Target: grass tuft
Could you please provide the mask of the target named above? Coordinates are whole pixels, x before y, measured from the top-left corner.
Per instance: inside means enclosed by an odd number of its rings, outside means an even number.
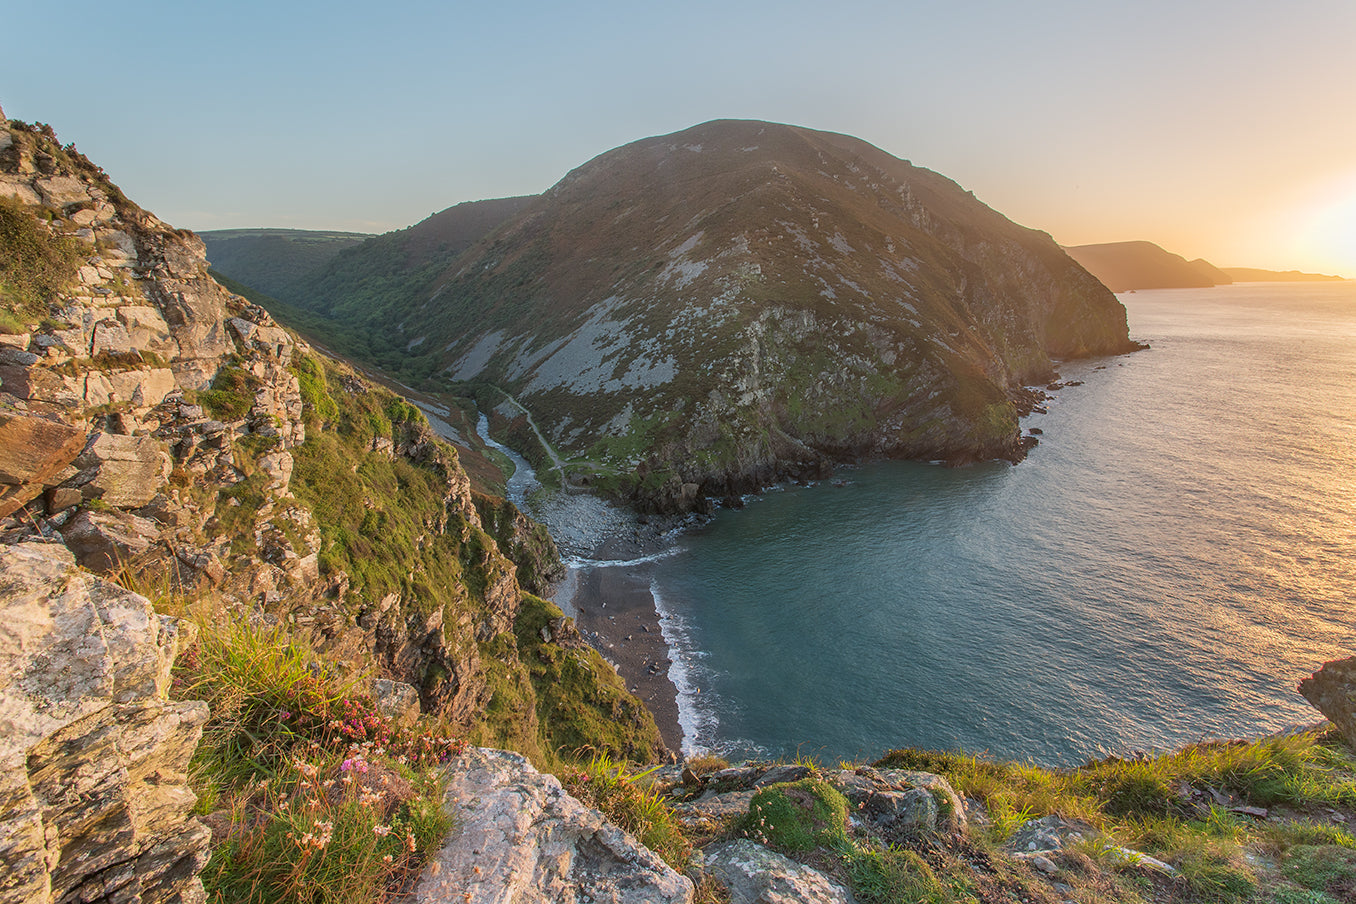
[[[383,900],[408,884],[439,845],[448,828],[434,767],[462,750],[460,740],[436,732],[401,729],[376,712],[369,701],[315,665],[310,650],[281,630],[203,617],[199,638],[176,664],[175,696],[208,701],[212,713],[190,768],[199,811],[214,832],[214,855],[202,877],[212,900],[268,903],[302,901],[353,904]]]
[[[693,849],[660,793],[637,782],[649,773],[630,774],[626,763],[612,759],[605,753],[597,753],[579,766],[564,771],[560,778],[565,788],[580,801],[603,812],[610,820],[631,833],[672,867],[680,871],[686,868]]]

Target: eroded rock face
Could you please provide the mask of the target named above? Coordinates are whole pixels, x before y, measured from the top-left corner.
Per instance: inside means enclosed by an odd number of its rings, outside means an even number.
[[[474,747],[448,765],[445,807],[459,826],[422,877],[414,893],[417,904],[476,904],[480,902],[512,902],[516,904],[594,902],[601,904],[661,904],[665,902],[692,902],[693,884],[596,811],[589,809],[570,796],[553,776],[539,774],[521,755]]]
[[[5,517],[40,494],[46,484],[75,459],[85,445],[85,432],[78,427],[39,417],[0,413],[0,517]]]
[[[704,853],[703,869],[726,885],[730,892],[731,904],[854,904],[856,899],[848,890],[817,871],[746,839],[739,839],[707,848]]]
[[[1352,746],[1356,748],[1356,657],[1328,662],[1310,677],[1300,682],[1299,691],[1307,700],[1337,727]]]
[[[168,702],[169,672],[182,639],[178,622],[156,615],[147,599],[78,571],[70,552],[58,544],[25,543],[0,549],[0,900],[33,904],[61,901],[102,902],[197,902],[205,899],[197,874],[208,859],[209,832],[188,815],[196,799],[187,786],[186,768],[209,712],[203,702]]]

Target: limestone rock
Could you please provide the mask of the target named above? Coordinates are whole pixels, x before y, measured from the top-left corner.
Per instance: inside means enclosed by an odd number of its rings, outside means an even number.
[[[159,539],[160,532],[154,522],[127,512],[98,512],[82,510],[61,529],[66,544],[75,555],[82,566],[98,572],[114,571],[148,549]]]
[[[405,727],[412,726],[418,718],[421,712],[420,702],[417,690],[407,683],[385,679],[374,679],[371,683],[370,689],[374,705],[379,713],[391,719],[398,725]]]
[[[87,498],[100,498],[108,505],[121,508],[135,508],[145,505],[155,496],[170,474],[172,462],[162,443],[152,437],[101,433],[95,435],[74,463],[82,472],[77,482]]]
[[[731,904],[853,904],[855,898],[849,891],[810,867],[800,864],[745,838],[708,847],[704,852],[703,870],[723,882],[730,890]]]
[[[260,456],[257,462],[257,466],[269,479],[268,489],[278,491],[287,489],[290,481],[294,466],[292,455],[286,451],[278,450]]]
[[[1350,745],[1356,748],[1356,656],[1348,659],[1329,661],[1310,677],[1300,681],[1299,691],[1307,700],[1340,730]]]
[[[480,902],[512,902],[522,904],[593,901],[599,904],[650,904],[693,901],[693,884],[601,815],[568,795],[553,776],[539,774],[521,755],[474,747],[448,765],[444,806],[459,827],[418,882],[414,892],[415,904],[476,904]]]
[[[182,639],[177,621],[157,616],[145,598],[77,571],[70,553],[59,545],[26,543],[0,549],[0,788],[0,900],[38,904],[58,901],[143,902],[202,901],[204,893],[196,874],[207,861],[209,834],[189,813],[196,799],[187,786],[186,769],[208,713],[202,702],[170,703],[166,698],[171,666]]]
[[[1062,851],[1067,844],[1096,836],[1097,832],[1090,824],[1075,820],[1066,820],[1055,814],[1028,820],[1009,838],[1004,847],[1008,852],[1024,854],[1048,854]]]
[[[56,421],[18,414],[0,413],[0,517],[5,517],[42,493],[46,484],[75,459],[85,445],[85,433],[82,429]]]

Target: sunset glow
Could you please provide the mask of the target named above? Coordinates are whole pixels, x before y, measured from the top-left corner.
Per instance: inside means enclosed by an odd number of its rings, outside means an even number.
[[[541,193],[584,160],[625,143],[721,118],[760,119],[849,134],[952,178],[999,211],[1068,245],[1145,239],[1221,266],[1319,270],[1356,277],[1356,181],[1348,170],[1356,144],[1356,81],[1350,74],[1350,36],[1356,33],[1356,4],[1340,0],[1112,4],[852,1],[829,9],[805,2],[695,0],[681,6],[594,3],[580,9],[531,1],[503,7],[421,3],[325,7],[240,0],[229,15],[197,5],[162,15],[158,3],[138,2],[111,20],[91,0],[72,0],[64,9],[98,19],[109,46],[134,46],[166,74],[152,91],[128,90],[111,103],[78,67],[52,67],[42,42],[18,42],[0,56],[0,104],[9,116],[52,123],[62,138],[99,160],[125,189],[175,224],[199,230],[263,226],[379,232],[401,228],[461,201]],[[9,11],[12,34],[41,33],[48,23],[41,3]]]
[[[1329,196],[1320,200],[1304,215],[1295,248],[1296,254],[1305,254],[1319,266],[1327,267],[1332,272],[1356,278],[1356,170],[1334,186]]]

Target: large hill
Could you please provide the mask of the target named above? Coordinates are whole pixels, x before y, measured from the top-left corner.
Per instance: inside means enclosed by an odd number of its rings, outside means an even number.
[[[295,284],[325,267],[341,251],[361,243],[372,236],[359,233],[290,229],[253,228],[205,231],[198,234],[205,243],[207,257],[214,270],[280,299],[289,296]]]
[[[596,478],[630,484],[647,504],[735,491],[826,460],[867,455],[969,460],[1022,454],[1014,398],[1021,385],[1050,378],[1053,358],[1118,353],[1132,349],[1121,304],[1044,234],[1016,225],[949,180],[851,137],[762,122],[719,121],[620,147],[585,164],[480,240],[415,295],[382,294],[361,305],[319,290],[301,303],[349,327],[360,321],[369,332],[396,330],[414,371],[496,386],[519,397],[552,443]]]

